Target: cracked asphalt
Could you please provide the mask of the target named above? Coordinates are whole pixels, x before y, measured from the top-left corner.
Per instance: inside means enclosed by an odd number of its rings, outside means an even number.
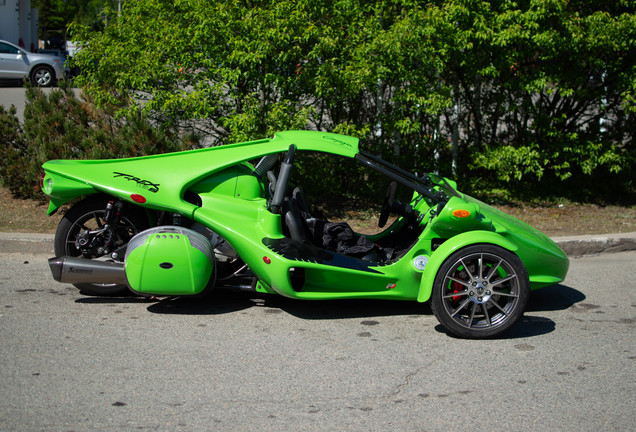
[[[207,300],[180,298],[157,301],[139,298],[107,299],[81,296],[73,286],[53,282],[45,260],[51,255],[38,236],[0,236],[0,414],[0,431],[234,430],[239,431],[338,430],[359,431],[486,430],[633,430],[636,420],[633,408],[636,404],[634,331],[636,296],[632,288],[636,273],[636,251],[598,254],[572,259],[568,278],[563,284],[533,292],[525,317],[504,338],[487,341],[469,341],[448,337],[425,304],[410,302],[359,301],[304,302],[254,294],[219,292]]]

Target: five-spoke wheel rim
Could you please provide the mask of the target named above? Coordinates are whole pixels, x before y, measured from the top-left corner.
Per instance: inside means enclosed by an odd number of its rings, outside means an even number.
[[[443,279],[442,302],[447,314],[459,325],[468,329],[492,329],[504,325],[517,309],[519,303],[520,277],[512,264],[505,259],[495,254],[489,253],[474,253],[458,258],[445,274]]]
[[[47,86],[51,83],[52,79],[52,74],[48,69],[42,68],[38,69],[35,73],[35,80],[39,86]]]

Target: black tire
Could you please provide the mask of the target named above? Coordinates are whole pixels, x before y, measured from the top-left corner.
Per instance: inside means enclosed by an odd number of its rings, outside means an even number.
[[[516,255],[500,247],[488,244],[480,244],[464,248],[452,254],[441,266],[436,276],[432,293],[431,306],[433,313],[449,334],[464,338],[476,339],[496,337],[505,332],[522,317],[529,294],[529,279],[524,265]]]
[[[54,85],[56,81],[55,71],[51,67],[43,65],[39,65],[34,67],[30,75],[31,81],[34,86],[43,87],[50,87]]]
[[[81,229],[92,229],[102,225],[106,205],[111,198],[105,195],[91,195],[73,206],[65,215],[58,226],[54,241],[54,249],[57,257],[66,256],[75,257],[82,256],[82,252],[75,246],[75,239]],[[149,227],[144,209],[129,205],[123,208],[120,222],[117,229],[117,238],[114,245],[120,246],[126,243],[136,234]],[[126,285],[78,283],[74,284],[83,294],[95,296],[110,296],[133,295]],[[85,258],[90,259],[99,258],[98,254]]]

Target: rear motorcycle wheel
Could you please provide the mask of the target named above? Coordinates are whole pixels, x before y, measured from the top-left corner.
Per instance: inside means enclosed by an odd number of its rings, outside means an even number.
[[[105,195],[92,195],[75,204],[65,215],[58,226],[54,241],[54,248],[56,256],[81,257],[88,259],[98,259],[105,256],[96,250],[80,249],[76,242],[78,236],[83,230],[96,231],[104,227],[104,217],[106,210],[106,205],[113,199]],[[136,234],[149,227],[145,212],[140,207],[126,206],[122,210],[121,218],[115,229],[115,236],[113,244],[113,250],[127,243]],[[94,296],[112,296],[133,295],[126,285],[114,284],[101,284],[79,283],[74,285],[84,294]]]

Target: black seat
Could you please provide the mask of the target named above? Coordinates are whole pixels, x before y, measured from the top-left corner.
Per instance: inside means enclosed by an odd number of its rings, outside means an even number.
[[[308,220],[312,218],[310,209],[307,201],[304,194],[303,190],[298,186],[293,189],[292,197],[295,201],[302,216],[304,220]]]
[[[286,228],[287,235],[294,240],[300,241],[304,243],[309,243],[309,239],[307,232],[306,224],[299,207],[298,201],[292,196],[286,204],[286,210],[284,214],[284,228]]]

